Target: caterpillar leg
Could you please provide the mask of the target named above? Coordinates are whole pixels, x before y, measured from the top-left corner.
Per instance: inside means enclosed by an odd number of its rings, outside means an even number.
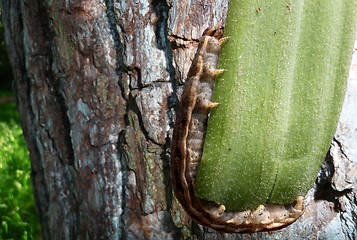
[[[213,72],[213,73],[216,77],[217,75],[222,73],[226,71],[226,69],[215,69]]]
[[[224,37],[220,39],[219,40],[219,44],[222,45],[226,40],[230,38],[231,37]]]
[[[202,109],[208,111],[212,108],[218,106],[220,103],[209,101],[211,100],[207,99],[205,93],[202,93],[197,96],[197,101],[196,103],[197,109]]]
[[[206,71],[211,78],[215,78],[218,74],[224,73],[223,72],[227,70],[225,69],[221,69],[207,68]]]

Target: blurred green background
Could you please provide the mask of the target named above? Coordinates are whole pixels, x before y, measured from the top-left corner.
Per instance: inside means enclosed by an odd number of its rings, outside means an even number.
[[[4,36],[4,29],[1,20],[1,8],[0,10],[0,239],[41,239],[41,229],[33,198],[33,192],[30,179],[30,171],[31,171],[29,154],[23,134],[18,113],[11,86],[13,77],[11,66],[8,59]]]

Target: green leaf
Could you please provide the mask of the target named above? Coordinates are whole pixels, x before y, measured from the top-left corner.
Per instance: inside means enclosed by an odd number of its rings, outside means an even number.
[[[222,48],[220,63],[220,68],[228,70],[217,78],[213,101],[221,103],[211,111],[204,151],[195,191],[198,197],[225,205],[228,210],[253,209],[260,204],[269,203],[284,204],[292,202],[299,196],[304,196],[313,185],[322,162],[327,152],[336,127],[343,100],[348,71],[352,53],[353,39],[356,23],[356,1],[283,1],[279,0],[265,1],[230,0],[226,24],[225,35],[230,37]]]

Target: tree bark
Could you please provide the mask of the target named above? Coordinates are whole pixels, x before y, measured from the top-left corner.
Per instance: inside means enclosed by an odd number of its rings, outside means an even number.
[[[71,1],[29,0],[2,0],[2,13],[10,59],[14,68],[16,97],[24,131],[30,152],[35,201],[41,219],[43,239],[275,239],[356,239],[356,183],[357,145],[356,121],[352,121],[356,115],[357,93],[356,79],[351,77],[344,110],[329,154],[315,185],[306,198],[307,209],[303,217],[289,227],[274,232],[238,235],[220,233],[200,226],[191,221],[172,194],[169,161],[173,122],[184,82],[200,36],[206,27],[224,22],[228,0],[176,1],[153,0],[149,1],[75,0]]]

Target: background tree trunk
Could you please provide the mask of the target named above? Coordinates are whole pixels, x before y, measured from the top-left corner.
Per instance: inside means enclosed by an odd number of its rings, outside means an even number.
[[[14,68],[16,97],[32,161],[32,177],[35,199],[41,220],[44,239],[180,239],[189,238],[212,239],[356,239],[356,218],[357,126],[356,122],[357,82],[355,76],[351,74],[347,97],[339,126],[329,154],[314,188],[309,192],[306,201],[308,205],[304,216],[291,226],[275,232],[248,234],[223,234],[200,226],[192,222],[173,196],[170,182],[169,160],[172,129],[177,104],[199,37],[206,27],[224,22],[228,0],[176,1],[152,0],[129,1],[95,0],[79,1],[21,0],[2,0],[3,19],[10,58]]]

